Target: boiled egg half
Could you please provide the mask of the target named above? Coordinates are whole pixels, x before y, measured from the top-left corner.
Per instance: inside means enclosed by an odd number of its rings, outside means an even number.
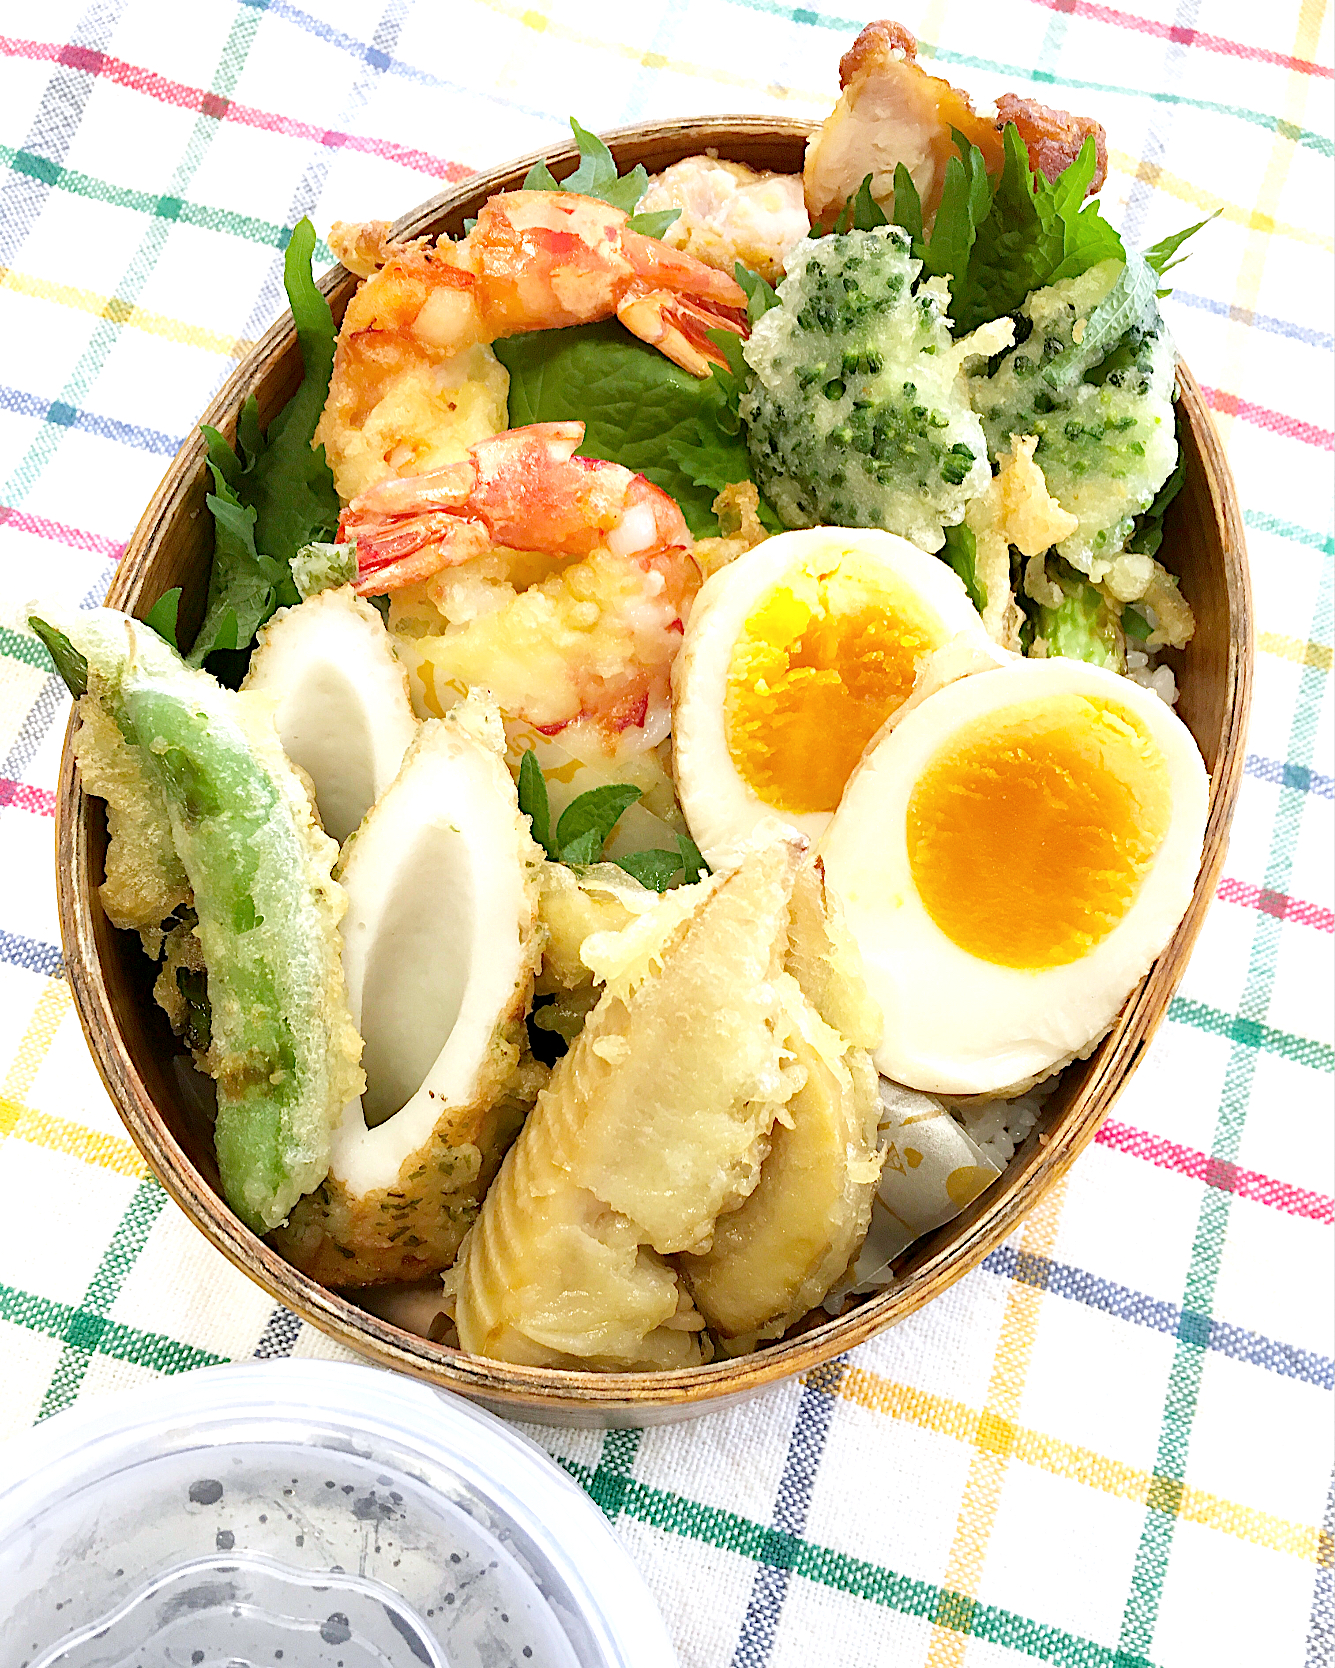
[[[735,864],[750,839],[792,828],[814,840],[824,831],[866,746],[910,695],[920,660],[962,632],[984,638],[981,621],[956,573],[900,537],[876,530],[817,528],[778,535],[753,548],[708,578],[694,602],[674,672],[674,766],[679,797],[694,840],[713,868]]]
[[[927,697],[869,751],[851,780],[819,846],[830,885],[840,896],[886,1025],[875,1063],[887,1078],[923,1091],[958,1095],[1013,1093],[1088,1051],[1173,934],[1190,901],[1201,857],[1208,802],[1207,773],[1190,731],[1156,695],[1105,669],[1072,660],[1018,660],[962,679]]]

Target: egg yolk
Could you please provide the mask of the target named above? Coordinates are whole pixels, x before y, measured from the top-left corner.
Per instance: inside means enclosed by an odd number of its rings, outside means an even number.
[[[918,660],[947,640],[938,617],[890,572],[848,551],[841,556],[808,561],[765,594],[748,617],[734,646],[728,671],[725,713],[727,745],[736,770],[763,802],[788,813],[833,812],[868,741],[911,692]]]
[[[1155,741],[1137,718],[1114,702],[1069,693],[983,715],[957,732],[922,774],[909,800],[906,829],[910,870],[921,901],[938,927],[964,951],[989,963],[1036,971],[1071,964],[1107,937],[1130,909],[1167,833],[1172,811],[1168,767]]]

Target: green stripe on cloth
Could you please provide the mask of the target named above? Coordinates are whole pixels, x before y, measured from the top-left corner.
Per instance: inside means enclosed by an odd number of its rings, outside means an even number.
[[[74,1347],[167,1374],[226,1363],[231,1358],[197,1348],[172,1338],[112,1321],[84,1307],[60,1303],[0,1284],[0,1319],[61,1340]]]
[[[111,300],[119,304],[117,318],[100,317],[78,362],[58,397],[57,404],[79,406],[102,369],[122,329],[121,319],[133,309],[152,275],[168,239],[173,220],[154,218],[149,224],[128,267]],[[257,8],[243,7],[234,19],[210,85],[211,93],[228,99],[236,85],[256,35],[264,9],[263,4]],[[0,501],[13,507],[24,500],[69,431],[65,425],[48,420],[42,422],[37,435],[8,482],[0,490]],[[183,156],[175,169],[166,196],[182,199],[222,124],[217,116],[199,114],[195,118]]]
[[[1155,1473],[1168,1486],[1150,1497],[1120,1629],[1118,1668],[1143,1668],[1154,1640],[1175,1531],[1177,1504],[1186,1475],[1194,1419],[1206,1353],[1205,1340],[1179,1331],[1162,1414]],[[1205,1318],[1212,1314],[1234,1194],[1206,1187],[1203,1192],[1181,1307]],[[1228,1163],[1236,1162],[1248,1111],[1258,1055],[1256,1043],[1235,1036],[1222,1090],[1210,1156]],[[1267,1011],[1274,987],[1284,926],[1280,919],[1265,914],[1257,918],[1239,1018],[1265,1031],[1258,1017]],[[1280,788],[1265,877],[1266,888],[1282,893],[1288,889],[1308,795],[1294,787]],[[1308,766],[1312,757],[1328,681],[1320,669],[1303,666],[1286,753],[1292,762]],[[1319,639],[1331,631],[1332,569],[1324,565],[1309,637]]]
[[[1262,512],[1246,509],[1243,514],[1244,523],[1249,527],[1309,546],[1328,555],[1335,554],[1335,539],[1330,534],[1302,527],[1281,518]]]
[[[1279,1030],[1240,1014],[1233,1015],[1189,999],[1174,996],[1166,1016],[1172,1021],[1227,1038],[1249,1049],[1273,1053],[1291,1061],[1325,1073],[1335,1072],[1335,1049],[1323,1043]],[[1318,680],[1324,680],[1324,672],[1318,670]]]
[[[146,1177],[139,1183],[78,1307],[70,1310],[64,1334],[65,1344],[44,1396],[37,1416],[39,1421],[70,1406],[76,1398],[94,1354],[101,1352],[108,1314],[136,1262],[165,1203],[167,1196],[155,1180]]]
[[[587,1474],[583,1486],[612,1522],[621,1513],[629,1486],[634,1462],[643,1434],[640,1428],[606,1431],[596,1470]]]
[[[1121,1668],[1116,1650],[1008,1610],[980,1602],[930,1583],[813,1543],[719,1507],[705,1505],[677,1493],[647,1486],[619,1472],[620,1439],[637,1440],[642,1432],[610,1432],[597,1471],[563,1458],[557,1462],[589,1492],[607,1464],[608,1444],[618,1442],[613,1474],[619,1478],[618,1511],[642,1524],[791,1572],[816,1584],[907,1615],[934,1620],[974,1637],[1065,1668]]]
[[[200,203],[125,187],[61,166],[23,149],[0,145],[0,164],[38,179],[58,190],[107,205],[170,220],[276,248],[284,248],[293,228]],[[332,263],[336,257],[323,241],[316,241],[315,256],[319,261]]]
[[[45,648],[36,637],[23,634],[0,625],[0,655],[20,661],[48,673],[52,671],[52,664]]]

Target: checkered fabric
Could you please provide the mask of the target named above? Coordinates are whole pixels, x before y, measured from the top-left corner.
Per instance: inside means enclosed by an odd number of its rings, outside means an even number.
[[[1235,469],[1250,537],[1259,655],[1246,776],[1224,881],[1170,1018],[1093,1147],[1011,1241],[914,1319],[813,1375],[730,1412],[650,1432],[534,1432],[605,1509],[648,1578],[689,1668],[1054,1663],[1090,1668],[1309,1668],[1332,1661],[1331,1296],[1332,627],[1331,42],[1325,0],[1125,0],[1125,10],[1083,0],[905,0],[923,55],[984,99],[1011,88],[1099,117],[1110,135],[1109,209],[1135,245],[1215,211],[1164,311],[1203,384]],[[230,1359],[342,1353],[236,1274],[146,1175],[90,1064],[63,975],[52,886],[53,798],[67,699],[21,619],[33,594],[95,604],[145,501],[207,400],[283,305],[280,250],[295,220],[394,216],[468,172],[563,137],[568,113],[595,127],[720,110],[822,116],[835,96],[837,59],[866,17],[774,0],[366,0],[49,0],[0,12],[0,678],[0,1435],[13,1435],[86,1397]]]

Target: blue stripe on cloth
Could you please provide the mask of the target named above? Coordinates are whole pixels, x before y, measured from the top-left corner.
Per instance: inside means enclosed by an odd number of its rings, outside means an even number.
[[[732,1660],[732,1668],[765,1668],[772,1650],[791,1574],[788,1558],[778,1550],[788,1545],[785,1536],[798,1540],[803,1536],[812,1492],[836,1406],[838,1382],[846,1368],[845,1358],[838,1358],[814,1372],[802,1386],[801,1397],[776,1495],[771,1522],[776,1557],[768,1557],[770,1546],[763,1548],[754,1574],[748,1605]]]
[[[1317,772],[1304,765],[1248,754],[1244,764],[1245,774],[1270,784],[1311,794],[1328,799],[1335,799],[1335,778]]]
[[[78,68],[57,61],[20,149],[53,165],[51,178],[42,178],[30,173],[10,171],[0,187],[0,263],[10,265],[40,218],[52,190],[51,179],[67,157],[94,90],[95,78]],[[111,46],[126,0],[94,0],[69,33],[69,45],[103,53]]]
[[[175,455],[184,439],[155,430],[134,425],[59,402],[51,401],[19,389],[0,385],[0,410],[81,431],[140,450],[167,456]]]
[[[50,977],[62,977],[64,969],[62,953],[57,946],[0,929],[0,960],[23,969]]]
[[[325,43],[362,60],[374,69],[425,86],[467,96],[506,109],[549,121],[553,119],[551,109],[523,104],[513,99],[496,94],[480,81],[458,82],[436,74],[394,56],[373,42],[365,42],[337,28],[286,0],[239,0],[239,4],[266,10],[268,14],[291,24]]]
[[[1323,1520],[1322,1531],[1326,1546],[1325,1555],[1318,1557],[1303,1668],[1328,1668],[1335,1659],[1335,1570],[1328,1550],[1335,1540],[1335,1471],[1332,1471]]]
[[[1314,330],[1284,319],[1242,308],[1217,299],[1173,288],[1172,300],[1197,310],[1232,319],[1262,331],[1275,334],[1330,352],[1335,352],[1335,335]]]
[[[1335,1389],[1335,1360],[1184,1309],[1180,1306],[1104,1279],[1079,1268],[1004,1245],[986,1257],[981,1267],[993,1275],[1038,1287],[1048,1294],[1076,1302],[1132,1324],[1175,1337],[1188,1336],[1206,1349],[1324,1389]]]

